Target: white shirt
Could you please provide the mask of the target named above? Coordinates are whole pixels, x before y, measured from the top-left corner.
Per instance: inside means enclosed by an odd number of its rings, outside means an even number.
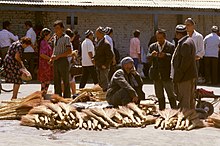
[[[108,41],[111,47],[111,49],[114,55],[113,45],[113,41],[112,38],[108,35],[106,35],[104,36],[107,41],[107,43]]]
[[[93,64],[91,59],[88,54],[90,51],[93,55],[93,58],[95,54],[93,42],[89,39],[88,38],[84,38],[86,39],[82,42],[81,46],[82,52],[82,66],[94,66],[94,64]]]
[[[7,47],[11,45],[12,43],[13,42],[18,40],[18,36],[16,36],[7,30],[5,29],[4,29],[0,31],[0,48],[3,47],[1,48],[6,47]]]
[[[30,38],[33,45],[35,45],[36,39],[36,34],[33,29],[32,27],[30,28],[29,29],[26,34],[26,37]],[[33,46],[29,46],[23,50],[25,51],[23,52],[35,52],[33,48],[31,47]]]
[[[205,55],[207,57],[214,57],[218,58],[218,54],[220,45],[220,40],[219,36],[215,33],[211,33],[207,35],[204,39]]]
[[[201,59],[205,54],[204,45],[203,40],[203,36],[201,34],[194,30],[193,35],[192,33],[192,37],[191,37],[194,42],[196,49],[196,55],[200,57]]]

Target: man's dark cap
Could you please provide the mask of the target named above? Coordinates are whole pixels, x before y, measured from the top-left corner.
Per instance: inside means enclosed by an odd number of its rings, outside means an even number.
[[[180,24],[176,26],[175,31],[178,32],[186,32],[186,26],[182,24]]]

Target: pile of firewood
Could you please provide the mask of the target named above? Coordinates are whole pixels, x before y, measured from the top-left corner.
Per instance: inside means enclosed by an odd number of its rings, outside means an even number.
[[[21,125],[29,126],[46,129],[66,129],[64,130],[80,128],[78,129],[98,130],[107,129],[111,127],[117,128],[122,127],[144,127],[149,124],[154,124],[156,119],[153,115],[147,115],[146,112],[141,109],[133,103],[131,103],[126,106],[121,106],[118,108],[97,108],[99,107],[78,110],[71,104],[66,104],[62,102],[55,104],[47,102],[30,110],[28,114],[22,117],[21,121]]]
[[[42,101],[42,99],[41,92],[35,92],[24,98],[14,100],[10,101],[2,101],[0,107],[0,120],[12,120],[19,119],[22,117],[20,116],[26,115],[29,111],[31,109],[36,106],[40,105]]]
[[[208,126],[217,127],[215,128],[220,128],[220,112],[219,114],[215,113],[214,113],[209,117],[207,117],[209,118],[205,121],[208,122]]]
[[[163,130],[191,130],[195,128],[205,127],[202,121],[200,120],[196,111],[192,109],[172,110],[174,109],[166,109],[162,111],[158,111],[158,112],[160,115],[161,116],[157,118],[155,123],[154,128],[160,128]]]

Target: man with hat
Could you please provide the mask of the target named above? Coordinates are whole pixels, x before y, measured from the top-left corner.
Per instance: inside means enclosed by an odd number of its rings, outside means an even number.
[[[85,33],[85,37],[86,37],[84,41],[82,42],[81,46],[82,58],[82,62],[83,72],[80,83],[79,88],[84,88],[87,82],[89,75],[91,75],[94,84],[97,84],[98,82],[96,71],[94,66],[93,61],[92,61],[95,54],[95,52],[93,42],[93,38],[94,36],[93,31],[89,30],[88,29]]]
[[[205,71],[205,77],[206,83],[214,85],[217,84],[218,78],[218,56],[220,45],[220,39],[218,35],[217,34],[219,31],[218,26],[212,26],[211,30],[212,32],[205,37],[204,40],[205,56],[204,54]]]
[[[176,36],[179,41],[178,40],[178,45],[175,50],[173,56],[172,55],[171,66],[173,67],[173,71],[171,71],[171,78],[173,78],[173,82],[176,84],[177,88],[177,94],[179,101],[179,108],[181,108],[194,109],[195,107],[194,90],[195,92],[195,82],[197,77],[196,60],[196,56],[195,54],[196,50],[193,39],[187,35],[186,26],[184,25],[177,25],[176,28]]]
[[[114,74],[110,82],[110,86],[107,92],[106,99],[108,103],[114,106],[125,105],[131,102],[139,103],[141,99],[142,100],[145,99],[145,95],[143,91],[142,90],[143,82],[140,76],[136,70],[135,71],[134,63],[133,59],[130,57],[126,57],[121,60],[121,69],[118,69]]]
[[[171,64],[170,63],[172,56],[173,53],[175,48],[173,44],[167,40],[166,39],[166,31],[163,29],[158,29],[156,32],[156,36],[157,42],[151,44],[149,48],[148,59],[152,60],[152,65],[150,68],[149,72],[149,76],[154,82],[155,93],[158,99],[159,103],[159,109],[164,111],[165,107],[165,101],[164,88],[166,92],[169,100],[170,106],[173,110],[174,109],[178,106],[176,106],[176,96],[174,93],[173,83],[170,77]]]
[[[111,47],[109,43],[104,39],[105,32],[104,28],[100,26],[100,27],[97,28],[95,34],[96,32],[97,45],[95,51],[94,62],[95,60],[95,65],[97,73],[99,84],[103,90],[103,92],[106,92],[108,88],[109,81],[108,80],[108,76],[110,65],[112,62],[113,56],[113,52],[111,51]]]

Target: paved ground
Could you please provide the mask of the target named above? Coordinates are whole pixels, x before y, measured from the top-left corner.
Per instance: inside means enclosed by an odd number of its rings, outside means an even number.
[[[0,121],[0,146],[56,146],[60,145],[67,146],[149,146],[147,145],[156,146],[154,145],[163,146],[215,146],[220,146],[220,129],[213,128],[209,127],[190,131],[163,131],[158,129],[154,129],[152,125],[148,126],[145,128],[128,128],[112,129],[100,131],[75,130],[71,130],[66,132],[59,131],[41,130],[37,130],[36,128],[21,126],[19,125],[20,121]],[[19,97],[23,97],[31,93],[40,89],[40,84],[26,84],[21,86],[20,90]],[[144,90],[147,95],[151,95],[154,94],[153,85],[151,84],[144,85]],[[203,86],[201,87],[209,90],[213,90],[216,95],[220,95],[220,88],[216,87],[209,87]],[[11,93],[2,93],[0,96],[0,100],[9,100],[11,96]],[[2,85],[6,88],[12,87],[12,85],[8,84]],[[48,89],[53,93],[53,85]],[[215,108],[215,112],[219,112],[219,106]]]

